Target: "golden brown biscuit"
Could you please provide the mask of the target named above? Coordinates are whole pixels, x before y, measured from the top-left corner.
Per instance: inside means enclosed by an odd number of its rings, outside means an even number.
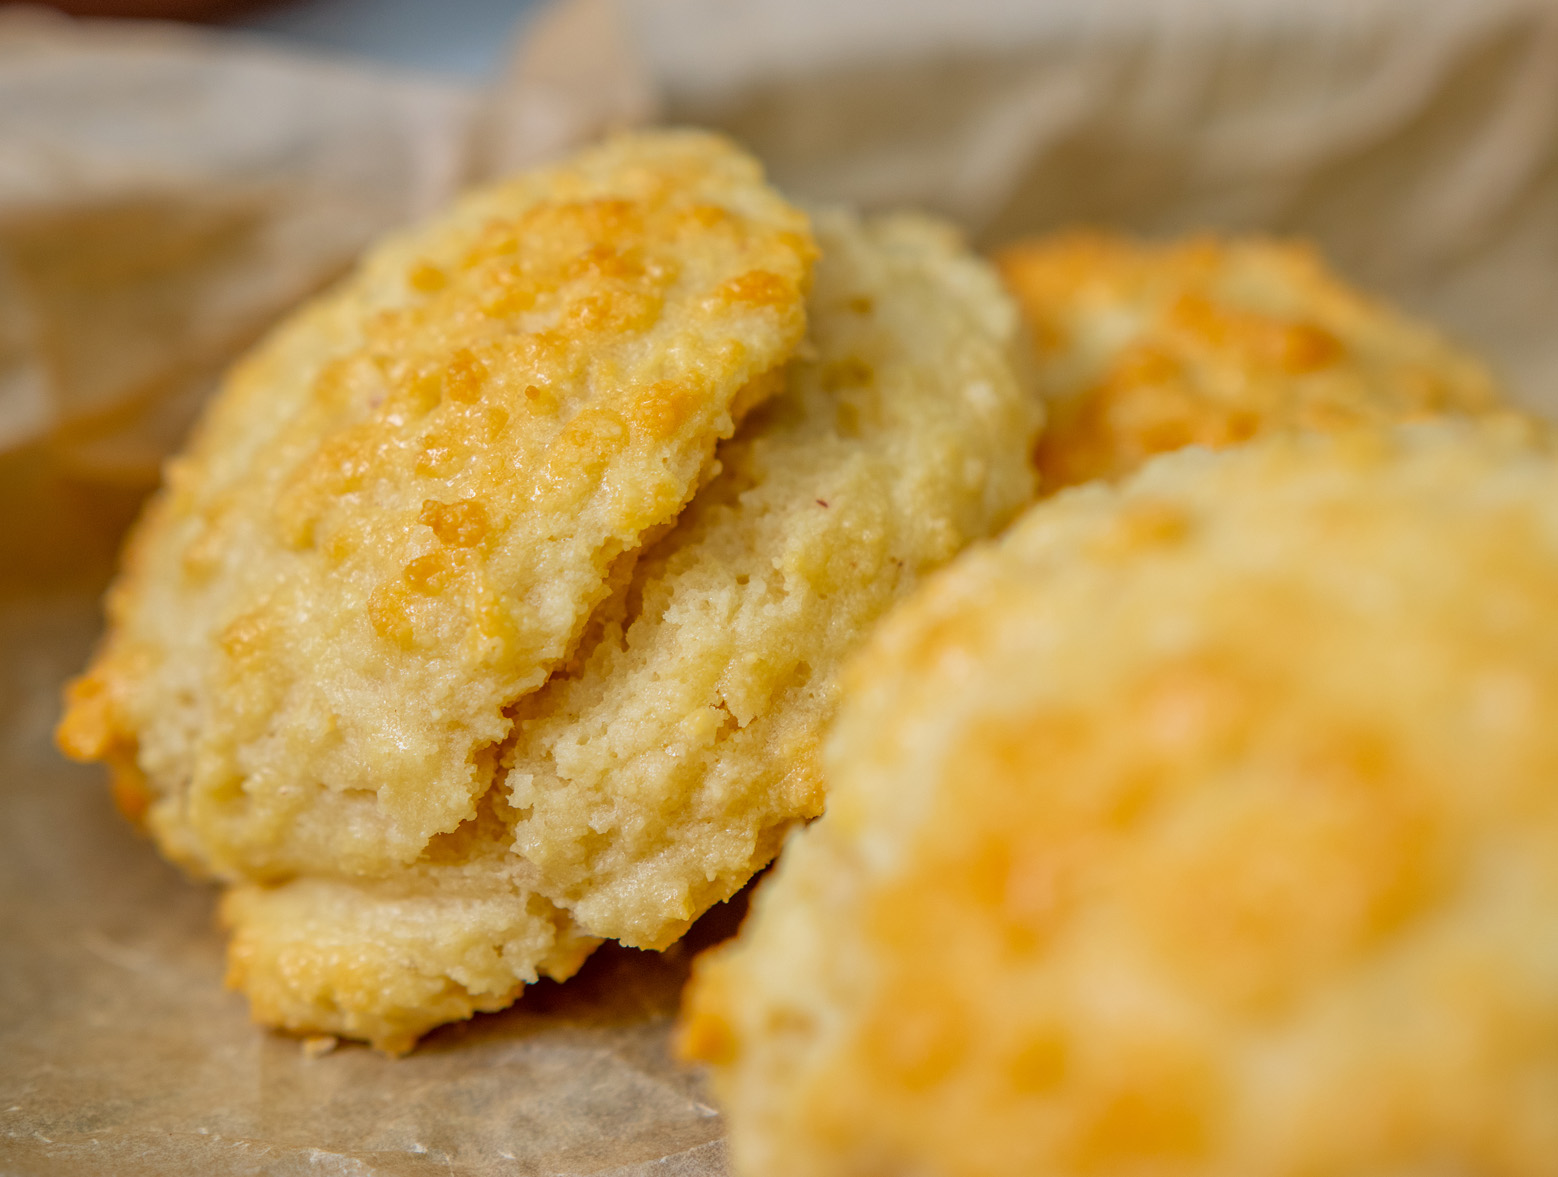
[[[846,701],[828,746],[829,812],[791,842],[737,942],[699,967],[683,1037],[687,1051],[714,1063],[741,1175],[1317,1177],[1424,1172],[1546,1177],[1558,1140],[1558,736],[1558,456],[1549,435],[1508,419],[1260,441],[1221,453],[1190,451],[1162,458],[1116,489],[1097,483],[1041,503],[1000,543],[968,554],[886,622],[846,675]]]
[[[525,986],[544,976],[562,981],[573,974],[600,941],[580,933],[568,916],[529,887],[525,862],[509,852],[511,835],[496,798],[489,794],[476,821],[436,840],[422,860],[387,877],[367,880],[304,876],[278,886],[238,885],[223,895],[222,922],[231,932],[227,984],[246,993],[255,1021],[301,1033],[326,1033],[367,1040],[392,1054],[408,1050],[420,1035],[436,1025],[508,1006]]]
[[[170,857],[225,878],[280,879],[297,872],[378,873],[418,859],[432,839],[473,818],[512,722],[505,712],[571,654],[616,565],[683,508],[720,438],[767,391],[801,338],[813,247],[805,217],[764,185],[758,164],[721,139],[694,132],[622,137],[557,166],[477,191],[439,220],[386,242],[345,283],[293,316],[233,372],[132,540],[110,603],[110,637],[90,672],[73,686],[59,741],[69,754],[113,763],[127,808],[138,809]]]
[[[840,212],[816,218],[821,255],[808,305],[808,340],[781,393],[755,411],[718,453],[718,469],[665,536],[617,573],[617,585],[567,666],[510,711],[515,723],[478,823],[439,842],[432,857],[385,880],[308,880],[237,890],[224,907],[234,934],[232,981],[250,995],[259,1018],[292,1029],[364,1036],[385,1049],[402,1049],[433,1024],[504,1004],[538,974],[567,975],[595,935],[649,948],[670,944],[700,912],[734,892],[772,857],[785,830],[823,806],[814,748],[837,700],[836,667],[882,613],[970,540],[993,533],[1032,496],[1029,454],[1040,414],[1036,396],[1016,377],[1017,315],[994,274],[941,225],[905,216],[863,222]]]
[[[785,827],[823,807],[815,746],[837,700],[836,664],[924,573],[1005,524],[1031,496],[1033,479],[1024,457],[1041,419],[1035,397],[1016,374],[1017,317],[994,275],[942,225],[906,215],[861,221],[837,212],[816,220],[822,256],[809,306],[808,356],[791,366],[787,391],[756,411],[750,425],[719,451],[722,474],[695,498],[667,538],[647,552],[568,672],[519,705],[514,743],[505,753],[518,852],[537,868],[539,888],[592,933],[642,947],[664,947],[708,906],[733,894],[774,854]]]
[[[1268,240],[1199,238],[1170,244],[1146,244],[1102,233],[1074,232],[1008,246],[996,261],[1023,309],[1037,348],[1051,419],[1036,451],[1044,491],[1129,473],[1154,455],[1194,444],[1217,448],[1283,429],[1322,429],[1488,410],[1499,401],[1492,381],[1479,362],[1447,344],[1429,329],[1342,285],[1306,245]]]

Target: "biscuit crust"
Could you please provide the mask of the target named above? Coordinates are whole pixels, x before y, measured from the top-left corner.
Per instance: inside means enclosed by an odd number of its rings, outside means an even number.
[[[222,924],[234,934],[228,949],[227,985],[246,994],[254,1021],[300,1035],[326,1034],[370,1042],[385,1053],[402,1054],[433,1027],[509,1006],[526,986],[543,977],[561,981],[573,975],[600,940],[579,934],[565,914],[522,885],[507,885],[500,874],[413,868],[394,878],[373,880],[303,877],[272,887],[243,883],[225,892],[221,905]]]
[[[385,1049],[402,1049],[430,1025],[501,1004],[589,935],[660,948],[769,861],[788,827],[819,812],[823,798],[815,751],[838,700],[836,669],[883,613],[972,539],[994,533],[1032,496],[1031,445],[1041,417],[1037,398],[1016,373],[1017,314],[993,273],[940,224],[903,216],[869,221],[825,211],[814,222],[822,253],[808,305],[809,341],[786,373],[786,386],[718,450],[717,468],[668,533],[615,573],[614,589],[569,663],[513,710],[514,728],[476,826],[440,841],[438,863],[420,863],[383,880],[299,882],[236,893],[225,909],[234,931],[232,976],[262,1020],[300,1030],[364,1036]],[[509,923],[472,901],[463,910],[444,898],[457,884],[484,896],[511,890]],[[437,934],[419,932],[433,903],[443,913]],[[387,896],[407,897],[399,923]]]
[[[369,1041],[385,1052],[401,1054],[435,1026],[508,1006],[526,986],[543,977],[564,981],[576,971],[600,940],[581,934],[568,915],[529,887],[525,864],[508,853],[509,824],[496,797],[488,795],[476,820],[437,840],[416,865],[378,879],[351,879],[305,876],[274,886],[243,884],[228,889],[221,902],[221,923],[230,933],[227,985],[247,995],[255,1021],[297,1033],[330,1034]]]
[[[346,282],[294,315],[234,370],[134,536],[109,605],[110,637],[88,674],[73,686],[59,741],[69,754],[113,763],[127,808],[140,810],[165,852],[188,867],[233,880],[279,881],[298,873],[375,875],[417,860],[434,838],[473,818],[512,723],[505,712],[570,655],[618,564],[679,512],[735,419],[765,395],[802,337],[813,246],[805,217],[765,186],[757,163],[714,135],[670,132],[619,138],[560,165],[477,191],[441,219],[383,243]]]
[[[1477,414],[1498,406],[1497,387],[1482,365],[1428,328],[1349,288],[1331,273],[1313,249],[1300,243],[1258,238],[1193,238],[1163,245],[1097,232],[1076,231],[1010,245],[997,255],[997,264],[1023,310],[1035,343],[1052,419],[1035,452],[1045,493],[1098,478],[1121,478],[1155,455],[1192,445],[1220,448],[1284,429],[1325,430],[1424,418],[1446,413]]]
[[[787,387],[719,451],[720,474],[691,502],[671,533],[644,554],[570,667],[517,707],[515,739],[504,755],[510,804],[523,815],[515,828],[515,850],[537,869],[537,886],[592,933],[646,948],[665,947],[711,904],[729,897],[772,857],[787,826],[821,812],[823,792],[816,762],[817,741],[837,702],[836,668],[875,622],[929,571],[1006,523],[1033,493],[1025,449],[1041,424],[1036,398],[1018,374],[1016,316],[993,274],[945,225],[909,215],[865,220],[833,211],[815,218],[822,254],[809,307],[808,353],[790,365]]]
[[[829,813],[793,839],[737,942],[701,962],[689,1000],[683,1047],[711,1063],[729,1121],[740,1174],[1125,1175],[1317,1177],[1435,1170],[1540,1177],[1558,1150],[1558,975],[1547,931],[1558,914],[1558,460],[1550,435],[1505,419],[1265,440],[1219,454],[1193,450],[1163,458],[1116,489],[1095,483],[1039,504],[998,544],[966,555],[887,621],[846,675],[846,701],[828,747]]]

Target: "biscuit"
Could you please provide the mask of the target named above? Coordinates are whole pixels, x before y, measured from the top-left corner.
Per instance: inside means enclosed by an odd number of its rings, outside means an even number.
[[[234,932],[231,980],[249,994],[260,1019],[296,1030],[349,1034],[398,1051],[433,1024],[504,1004],[538,974],[566,975],[583,937],[611,937],[639,947],[665,947],[708,907],[732,894],[772,857],[786,829],[823,808],[815,747],[839,697],[835,669],[881,615],[972,539],[992,534],[1032,497],[1031,445],[1041,417],[1037,398],[1017,373],[1018,316],[994,274],[941,225],[908,216],[869,221],[832,211],[815,217],[821,254],[807,308],[808,341],[787,370],[785,389],[755,411],[717,453],[717,467],[670,530],[615,573],[615,587],[566,666],[510,710],[514,729],[495,757],[498,776],[463,850],[446,838],[430,860],[377,880],[305,880],[235,892],[223,909]]]
[[[292,316],[233,371],[133,537],[109,603],[110,635],[89,672],[72,686],[58,741],[71,756],[110,761],[125,808],[139,812],[169,857],[222,879],[281,880],[298,873],[377,874],[417,860],[432,840],[474,817],[512,723],[505,712],[567,658],[608,589],[612,569],[680,511],[736,417],[776,387],[778,371],[800,342],[813,248],[806,217],[765,186],[757,163],[716,136],[671,132],[619,138],[560,165],[477,191],[440,219],[383,243],[345,283]]]
[[[305,876],[274,887],[240,883],[222,896],[221,921],[230,932],[227,984],[247,995],[255,1021],[300,1033],[325,1033],[370,1041],[391,1054],[409,1050],[420,1035],[440,1024],[508,1006],[525,986],[544,976],[563,981],[577,970],[600,940],[581,934],[567,915],[527,886],[525,863],[509,853],[510,833],[492,803],[485,803],[476,821],[440,838],[418,863],[382,878],[368,880]]]
[[[873,624],[929,570],[1005,524],[1032,495],[1026,449],[1040,424],[1036,400],[1016,372],[1017,319],[995,276],[938,223],[905,215],[865,221],[834,212],[817,217],[816,232],[823,251],[809,308],[809,355],[791,365],[787,391],[756,411],[748,428],[720,450],[721,475],[696,497],[666,539],[647,552],[575,664],[518,707],[514,743],[505,751],[511,804],[524,815],[515,828],[515,849],[538,869],[538,886],[592,933],[642,947],[663,948],[708,906],[733,894],[772,856],[787,825],[822,811],[815,745],[837,702],[836,666]]]
[[[1036,347],[1051,418],[1035,452],[1046,492],[1097,478],[1119,478],[1154,455],[1194,444],[1217,448],[1283,429],[1327,429],[1488,410],[1500,401],[1493,380],[1476,360],[1443,341],[1430,329],[1346,287],[1305,245],[1269,240],[1196,238],[1169,244],[1146,244],[1102,233],[1072,232],[1011,245],[998,254],[998,266],[1025,313]]]
[[[1000,543],[968,553],[883,624],[845,674],[846,698],[826,751],[828,814],[792,839],[736,942],[699,961],[682,1033],[683,1050],[710,1062],[730,1126],[735,1171],[744,1175],[1006,1175],[1474,1173],[1542,1177],[1558,1153],[1558,975],[1549,933],[1558,913],[1558,461],[1550,435],[1508,418],[1271,438],[1217,453],[1194,449],[1161,458],[1117,488],[1099,482],[1041,502]]]

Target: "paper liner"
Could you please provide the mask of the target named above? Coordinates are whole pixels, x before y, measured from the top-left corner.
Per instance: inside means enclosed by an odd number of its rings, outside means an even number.
[[[338,273],[382,229],[437,207],[466,179],[542,159],[608,127],[659,117],[728,129],[764,156],[778,182],[803,197],[928,206],[960,219],[984,244],[1080,221],[1167,235],[1205,228],[1312,236],[1344,274],[1399,301],[1484,353],[1530,407],[1558,410],[1558,7],[1543,0],[1375,0],[1062,3],[966,0],[950,5],[798,0],[567,0],[538,17],[508,76],[487,95],[208,32],[75,24],[12,11],[0,14],[0,1169],[8,1173],[715,1174],[724,1172],[720,1122],[696,1077],[669,1061],[667,1033],[692,947],[731,929],[734,912],[717,913],[669,955],[604,948],[570,984],[536,986],[513,1010],[440,1031],[398,1062],[351,1045],[325,1050],[252,1027],[240,998],[225,991],[211,891],[184,880],[111,810],[101,772],[63,762],[48,741],[62,680],[85,662],[117,536],[226,362],[290,305]]]

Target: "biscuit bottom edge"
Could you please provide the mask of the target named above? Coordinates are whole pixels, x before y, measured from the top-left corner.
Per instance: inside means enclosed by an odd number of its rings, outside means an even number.
[[[277,886],[239,885],[223,895],[220,921],[230,932],[227,985],[248,997],[254,1021],[295,1034],[328,1034],[363,1040],[389,1054],[402,1055],[435,1026],[508,1007],[526,986],[543,977],[561,981],[573,975],[601,941],[577,931],[567,913],[507,877],[483,878],[455,870],[410,884],[407,879],[353,880],[301,878]]]

